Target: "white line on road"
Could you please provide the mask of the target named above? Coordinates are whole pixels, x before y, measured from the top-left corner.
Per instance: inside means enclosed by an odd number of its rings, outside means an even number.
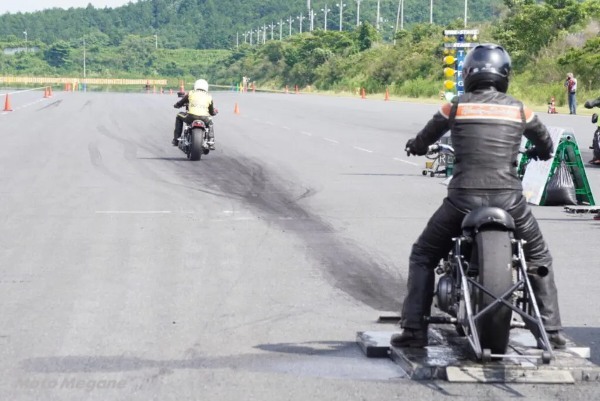
[[[339,143],[338,141],[325,137],[323,139],[332,143]]]
[[[301,131],[301,134],[308,136],[312,136],[313,134],[309,132],[303,131]]]
[[[418,166],[418,164],[413,162],[408,161],[400,159],[401,158],[394,158],[393,160],[408,164],[415,166]]]
[[[170,211],[134,211],[136,210],[130,211],[123,211],[116,210],[112,211],[96,211],[96,214],[168,214],[173,213]]]
[[[286,126],[281,127],[286,130],[290,130],[292,129]]]
[[[354,146],[353,148],[358,150],[370,153],[373,153],[373,151],[368,149],[363,148]]]

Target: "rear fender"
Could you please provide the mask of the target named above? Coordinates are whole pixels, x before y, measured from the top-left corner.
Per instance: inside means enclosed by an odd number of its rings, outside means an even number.
[[[201,120],[194,120],[191,125],[192,128],[197,128],[206,129],[206,124]]]
[[[472,236],[483,229],[494,228],[505,231],[515,231],[515,224],[513,219],[508,212],[500,208],[494,207],[480,207],[467,214],[463,220],[461,228],[464,234]]]

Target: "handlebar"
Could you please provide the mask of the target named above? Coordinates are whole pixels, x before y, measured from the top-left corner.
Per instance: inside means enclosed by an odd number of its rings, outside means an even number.
[[[449,154],[452,155],[454,154],[454,150],[452,146],[451,146],[447,144],[437,143],[433,145],[429,145],[427,153],[429,155],[437,153]]]

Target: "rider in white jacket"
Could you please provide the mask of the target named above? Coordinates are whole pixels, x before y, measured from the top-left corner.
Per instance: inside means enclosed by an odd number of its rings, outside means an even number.
[[[173,107],[178,108],[187,105],[187,112],[181,112],[177,114],[175,123],[174,136],[172,143],[176,147],[183,128],[183,123],[190,124],[195,120],[203,120],[209,129],[208,134],[208,145],[211,150],[215,150],[214,141],[214,131],[211,116],[218,114],[214,106],[212,97],[208,92],[209,83],[203,79],[198,79],[194,85],[194,89],[189,92],[179,101]]]

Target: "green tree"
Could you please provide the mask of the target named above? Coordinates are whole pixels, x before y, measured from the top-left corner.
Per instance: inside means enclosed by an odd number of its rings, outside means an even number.
[[[66,68],[71,61],[70,58],[71,49],[68,43],[61,40],[53,44],[45,51],[44,56],[47,63],[51,66],[57,68]]]
[[[372,46],[379,38],[378,32],[372,25],[367,22],[363,22],[360,26],[358,30],[358,47],[360,51],[366,50],[372,47]]]

